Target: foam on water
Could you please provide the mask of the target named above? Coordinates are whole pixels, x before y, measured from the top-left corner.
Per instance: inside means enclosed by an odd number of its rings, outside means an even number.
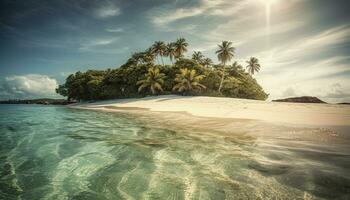
[[[71,109],[63,107],[47,106],[1,106],[0,125],[0,199],[215,199],[350,199],[350,166],[349,137],[340,134],[336,137],[331,137],[332,132],[325,129],[280,126],[248,121],[218,121],[206,119],[197,120],[193,117],[184,120],[185,116],[166,115],[161,117],[120,113],[104,113]]]

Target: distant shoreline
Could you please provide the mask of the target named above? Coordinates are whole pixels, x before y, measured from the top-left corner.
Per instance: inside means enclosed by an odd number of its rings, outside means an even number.
[[[334,104],[291,103],[279,102],[270,102],[254,100],[219,97],[189,96],[165,95],[161,96],[155,96],[142,98],[124,99],[101,101],[93,103],[80,103],[69,105],[69,107],[105,111],[121,111],[126,112],[130,111],[137,112],[138,109],[160,112],[183,112],[200,117],[208,117],[232,119],[249,119],[258,120],[275,123],[280,123],[300,125],[323,126],[350,126],[350,107],[346,105]]]
[[[43,98],[39,99],[20,99],[4,100],[0,101],[0,104],[33,104],[50,105],[66,105],[74,103],[76,103],[76,101],[69,101],[65,99],[56,99]]]

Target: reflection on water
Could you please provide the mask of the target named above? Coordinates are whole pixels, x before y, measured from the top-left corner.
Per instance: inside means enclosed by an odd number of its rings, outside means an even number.
[[[71,109],[63,107],[25,106],[1,106],[0,131],[0,199],[168,199],[350,199],[350,144],[348,134],[337,135],[326,129],[288,127],[265,124],[260,122],[231,120],[199,119],[178,114],[156,115],[152,116],[117,113],[106,113]]]

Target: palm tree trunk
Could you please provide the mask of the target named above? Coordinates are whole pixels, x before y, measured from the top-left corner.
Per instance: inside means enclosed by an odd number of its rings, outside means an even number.
[[[153,86],[151,86],[151,89],[150,87],[152,95],[156,94],[155,93],[155,90]]]
[[[218,91],[220,94],[221,90],[222,87],[225,74],[225,62],[223,62],[223,66],[222,75],[219,87]]]

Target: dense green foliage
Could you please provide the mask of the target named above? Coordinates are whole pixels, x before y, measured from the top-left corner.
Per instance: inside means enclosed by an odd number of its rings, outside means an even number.
[[[174,79],[176,83],[173,88],[173,91],[176,91],[180,93],[185,94],[189,93],[193,91],[199,91],[206,88],[207,87],[200,83],[205,76],[203,75],[198,75],[196,74],[196,70],[192,69],[190,70],[187,68],[183,68],[185,69],[180,69],[180,73],[178,74],[176,74],[176,78]]]
[[[139,85],[138,92],[140,92],[146,89],[149,89],[153,95],[157,93],[157,91],[163,91],[162,86],[164,83],[165,74],[160,72],[159,68],[155,67],[153,67],[148,69],[148,73],[146,74],[145,79],[141,80],[137,82],[137,85]]]
[[[119,98],[139,97],[147,95],[164,94],[200,95],[207,96],[220,96],[252,99],[265,100],[268,96],[252,76],[252,75],[245,71],[243,67],[236,62],[231,65],[226,64],[234,57],[234,50],[230,42],[224,41],[217,52],[221,64],[213,64],[212,60],[206,57],[200,52],[194,52],[192,59],[184,58],[184,54],[187,50],[188,44],[185,39],[181,38],[175,42],[167,44],[161,41],[157,41],[152,47],[143,52],[134,53],[126,63],[118,68],[105,70],[91,70],[84,72],[77,72],[68,76],[65,83],[59,86],[55,91],[71,100],[97,100]],[[249,72],[255,71],[256,73],[260,68],[257,58],[251,58],[251,62],[247,61]],[[163,57],[167,57],[175,64],[167,65],[164,64]]]

